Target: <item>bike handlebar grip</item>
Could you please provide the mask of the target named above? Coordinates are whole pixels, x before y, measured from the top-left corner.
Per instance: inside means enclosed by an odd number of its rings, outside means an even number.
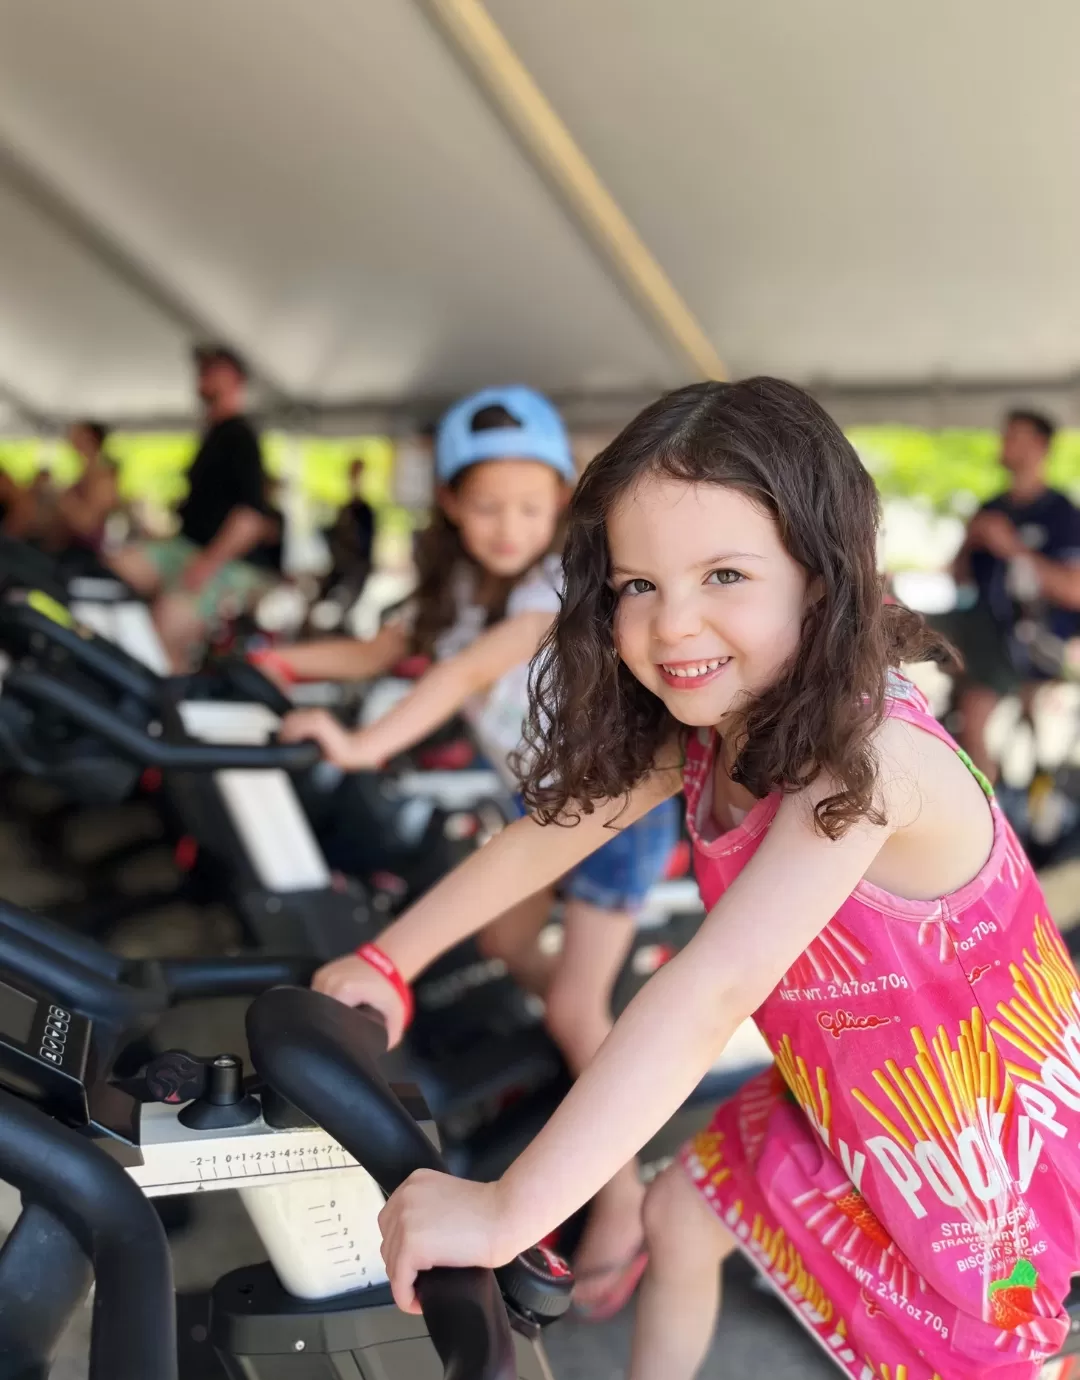
[[[505,1307],[493,1271],[476,1268],[453,1269],[440,1267],[417,1274],[415,1289],[432,1342],[444,1367],[444,1380],[515,1380],[518,1374],[513,1338],[506,1320]]]
[[[155,737],[75,687],[37,671],[16,666],[5,677],[5,689],[12,694],[25,696],[59,710],[81,726],[98,735],[119,751],[141,765],[165,770],[210,771],[234,769],[277,769],[293,772],[308,770],[322,760],[322,750],[317,742],[310,740],[295,743],[247,744],[174,743]]]
[[[350,1008],[323,994],[296,988],[277,988],[258,997],[247,1011],[247,1037],[255,1069],[278,1092],[334,1137],[372,1176],[387,1195],[419,1168],[446,1172],[439,1153],[378,1072],[376,1060],[386,1047],[385,1026],[373,1011]],[[493,1272],[485,1269],[439,1270],[422,1273],[417,1280],[417,1294],[433,1342],[444,1365],[445,1380],[512,1380],[517,1373],[508,1319]]]
[[[323,760],[322,748],[315,740],[305,740],[299,742],[246,745],[187,743],[161,743],[158,765],[166,770],[211,771],[237,769],[244,770],[281,770],[287,772],[305,772]]]
[[[58,1344],[73,1315],[87,1297],[93,1278],[90,1262],[75,1238],[55,1216],[40,1204],[27,1202],[0,1250],[0,1295],[8,1304],[0,1310],[0,1366],[8,1376],[38,1377],[48,1375]]]
[[[93,1264],[96,1283],[92,1320],[89,1373],[91,1380],[178,1380],[174,1291],[171,1258],[161,1219],[129,1175],[97,1145],[18,1098],[0,1091],[0,1178],[17,1188],[27,1201],[42,1205],[69,1230]]]

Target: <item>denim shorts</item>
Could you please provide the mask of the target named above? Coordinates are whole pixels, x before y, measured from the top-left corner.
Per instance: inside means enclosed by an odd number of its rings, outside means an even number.
[[[635,823],[612,834],[609,840],[582,862],[562,880],[564,896],[576,898],[604,910],[637,913],[643,908],[652,888],[663,879],[667,865],[679,839],[681,798],[675,797],[663,802]]]

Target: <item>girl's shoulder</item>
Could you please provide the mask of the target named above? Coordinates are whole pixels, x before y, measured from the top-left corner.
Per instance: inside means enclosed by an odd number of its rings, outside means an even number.
[[[992,800],[993,788],[934,715],[924,695],[905,678],[891,676],[883,718],[874,735],[879,791],[886,816],[899,825],[929,820],[946,834],[952,826],[968,827],[962,816],[972,813],[985,823],[987,798]]]
[[[557,613],[560,607],[563,582],[562,564],[559,556],[550,553],[521,577],[507,598],[506,613],[507,617],[533,612]]]

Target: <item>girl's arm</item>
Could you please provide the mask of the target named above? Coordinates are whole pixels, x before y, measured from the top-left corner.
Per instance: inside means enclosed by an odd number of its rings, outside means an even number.
[[[422,741],[451,718],[472,696],[490,688],[507,672],[532,661],[554,617],[546,613],[523,613],[507,619],[484,633],[462,652],[433,666],[419,681],[412,692],[394,706],[386,715],[357,735],[364,740],[364,765],[377,765]]]
[[[533,612],[512,616],[481,635],[461,653],[435,665],[398,704],[374,724],[347,734],[325,711],[303,711],[289,716],[281,728],[283,741],[314,737],[321,742],[329,758],[345,770],[375,769],[390,758],[424,740],[434,730],[448,721],[474,694],[486,690],[510,670],[533,659],[553,618],[552,614]]]
[[[619,828],[628,826],[681,789],[681,767],[675,763],[675,750],[669,750],[661,759],[666,765],[655,768],[630,794],[629,800],[597,802],[595,810],[572,825],[542,825],[530,815],[516,821],[455,869],[381,934],[378,945],[407,983],[445,951],[479,931],[505,911],[551,884],[612,837],[609,823]],[[404,1010],[392,986],[362,959],[350,955],[326,965],[316,975],[312,986],[350,1005],[371,1004],[384,1015],[391,1047],[401,1038]]]
[[[469,1184],[428,1173],[415,1175],[394,1196],[383,1213],[384,1251],[399,1307],[413,1307],[412,1284],[416,1271],[436,1265],[501,1264],[543,1237],[587,1201],[645,1144],[685,1101],[742,1021],[762,1003],[790,966],[852,892],[893,830],[862,822],[834,843],[814,831],[811,805],[829,787],[822,785],[784,800],[764,842],[683,951],[652,978],[619,1019],[612,1032],[550,1121],[496,1185]]]
[[[298,680],[361,681],[382,676],[407,655],[409,647],[408,632],[402,624],[396,622],[384,625],[373,639],[362,641],[352,638],[337,638],[321,640],[281,649],[274,648],[275,659],[287,666]]]

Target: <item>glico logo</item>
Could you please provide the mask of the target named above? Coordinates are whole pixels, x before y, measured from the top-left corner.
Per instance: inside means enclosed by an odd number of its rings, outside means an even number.
[[[834,1013],[824,1012],[819,1013],[817,1019],[820,1028],[832,1035],[834,1039],[839,1039],[840,1035],[848,1031],[865,1031],[891,1024],[890,1018],[877,1015],[856,1016],[850,1011],[838,1010]]]

